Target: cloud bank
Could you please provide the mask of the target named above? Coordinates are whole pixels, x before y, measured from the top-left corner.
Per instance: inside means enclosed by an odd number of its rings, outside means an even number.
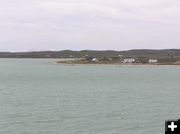
[[[150,0],[152,1],[144,0],[115,0],[111,1],[107,0],[25,0],[8,0],[0,2],[0,44],[0,51],[17,51],[40,50],[45,50],[52,49],[56,50],[69,49],[77,50],[86,49],[100,49],[98,50],[109,49],[122,50],[127,49],[152,48],[156,49],[167,48],[180,48],[180,43],[179,39],[180,31],[180,1],[176,0]]]

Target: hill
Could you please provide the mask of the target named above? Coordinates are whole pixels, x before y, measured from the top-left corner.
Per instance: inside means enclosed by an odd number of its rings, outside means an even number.
[[[140,49],[135,49],[137,50],[119,51],[115,51],[111,50],[103,51],[85,50],[79,51],[66,50],[60,51],[44,51],[26,52],[0,52],[0,58],[83,58],[87,57],[102,58],[109,58],[116,57],[120,56],[124,58],[133,58],[137,59],[142,63],[146,63],[148,59],[156,59],[161,63],[169,64],[174,63],[179,63],[180,59],[180,49],[170,49],[158,50]]]

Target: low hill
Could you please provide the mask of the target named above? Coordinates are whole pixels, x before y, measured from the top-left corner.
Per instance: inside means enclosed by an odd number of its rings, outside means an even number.
[[[86,56],[93,57],[117,57],[115,56],[121,55],[125,57],[134,57],[153,58],[180,58],[180,49],[174,49],[156,50],[148,50],[141,49],[137,50],[121,51],[114,51],[110,50],[104,51],[95,51],[91,50],[75,51],[68,50],[58,51],[44,51],[26,52],[0,52],[0,58],[81,58]]]
[[[103,63],[116,63],[121,61],[126,58],[132,58],[136,59],[136,62],[144,64],[148,63],[148,60],[151,59],[156,59],[158,60],[158,64],[180,64],[180,49],[174,49],[156,50],[140,49],[138,50],[118,51],[109,50],[105,51],[96,51],[92,50],[74,51],[70,50],[56,51],[45,51],[25,52],[0,52],[0,58],[85,58],[86,60],[82,62],[85,63],[89,63],[87,59],[97,58]]]

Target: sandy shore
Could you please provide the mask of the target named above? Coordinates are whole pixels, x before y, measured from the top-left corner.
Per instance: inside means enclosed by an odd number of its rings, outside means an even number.
[[[123,67],[180,67],[180,64],[175,65],[171,64],[173,65],[170,64],[168,65],[156,64],[95,64],[97,63],[91,64],[79,64],[71,63],[73,64],[69,63],[58,63],[58,61],[71,61],[76,60],[80,60],[83,58],[73,58],[69,59],[58,59],[58,60],[54,62],[54,64],[59,65],[74,66],[108,66]]]
[[[180,65],[159,65],[145,64],[75,64],[61,63],[57,63],[57,62],[54,64],[58,65],[73,66],[107,66],[122,67],[180,67]]]

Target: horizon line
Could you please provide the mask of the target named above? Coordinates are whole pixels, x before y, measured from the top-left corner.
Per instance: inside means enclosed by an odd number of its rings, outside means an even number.
[[[141,48],[143,49],[139,48],[136,48],[138,49],[127,49],[119,50],[115,49],[117,50],[113,49],[85,49],[77,50],[69,49],[55,50],[47,50],[49,49],[45,50],[31,50],[17,51],[0,51],[0,53],[21,53],[36,52],[53,52],[68,51],[73,51],[77,52],[86,51],[101,51],[99,52],[104,51],[120,51],[118,52],[127,51],[144,50],[151,50],[155,51],[158,50],[156,51],[167,50],[180,50],[180,48],[166,48],[162,49],[164,48],[160,49],[154,49],[148,48],[150,49],[146,48],[148,49]]]

